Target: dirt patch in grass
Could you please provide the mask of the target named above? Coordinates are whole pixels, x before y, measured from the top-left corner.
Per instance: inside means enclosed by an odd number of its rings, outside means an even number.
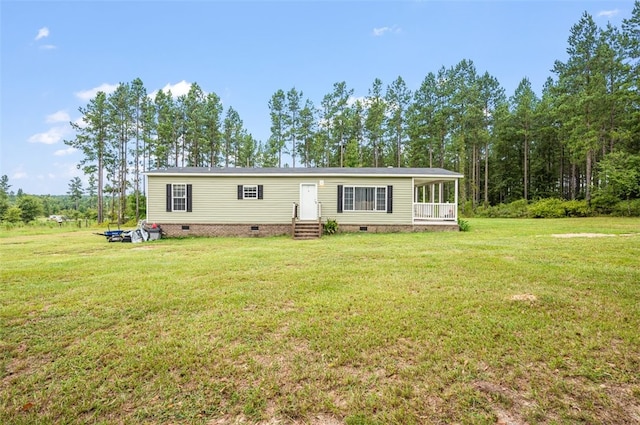
[[[557,238],[587,238],[608,237],[613,237],[617,236],[615,234],[593,233],[566,233],[562,234],[553,234],[550,236]]]
[[[622,423],[630,419],[637,423],[640,423],[640,386],[634,386],[627,384],[622,384],[615,383],[611,384],[601,384],[600,386],[611,400],[613,408],[608,411],[604,416],[605,422],[612,421],[609,423]]]
[[[537,301],[538,298],[535,295],[531,294],[517,294],[510,297],[510,300],[515,301],[528,301],[532,302]]]
[[[309,420],[300,421],[274,418],[256,422],[242,415],[235,417],[226,417],[215,419],[209,422],[208,425],[230,425],[228,424],[239,425],[249,424],[256,425],[340,425],[344,422],[331,415],[325,414],[313,415]]]
[[[521,412],[532,408],[532,403],[527,400],[516,392],[508,388],[497,385],[490,382],[482,381],[474,383],[474,387],[482,393],[488,395],[492,402],[493,411],[496,417],[496,425],[526,425],[527,421],[521,416]]]

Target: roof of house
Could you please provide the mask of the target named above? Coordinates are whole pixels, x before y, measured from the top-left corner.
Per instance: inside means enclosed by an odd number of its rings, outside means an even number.
[[[440,168],[411,168],[379,167],[357,168],[345,167],[339,168],[335,167],[327,168],[307,168],[303,167],[297,168],[252,168],[232,167],[228,168],[212,167],[175,167],[148,171],[144,173],[148,175],[168,176],[172,175],[213,176],[293,176],[291,175],[336,176],[407,177],[413,177],[462,178],[463,174]]]

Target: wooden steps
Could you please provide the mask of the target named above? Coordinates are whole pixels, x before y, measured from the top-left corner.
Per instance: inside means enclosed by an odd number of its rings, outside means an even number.
[[[296,221],[293,225],[293,238],[298,240],[307,239],[316,239],[321,237],[322,233],[322,224],[318,221]]]

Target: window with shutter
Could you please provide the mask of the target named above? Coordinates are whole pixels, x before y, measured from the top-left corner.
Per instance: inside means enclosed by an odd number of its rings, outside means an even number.
[[[166,184],[166,212],[192,212],[192,194],[193,190],[191,184]]]
[[[264,195],[264,190],[263,185],[238,185],[237,190],[237,199],[241,200],[246,199],[263,199]]]
[[[362,211],[385,212],[389,212],[390,192],[390,186],[338,186],[339,195],[338,204],[339,207],[338,212],[349,211]]]

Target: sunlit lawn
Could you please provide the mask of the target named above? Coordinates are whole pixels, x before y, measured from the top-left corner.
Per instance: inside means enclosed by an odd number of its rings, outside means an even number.
[[[342,234],[306,242],[279,238],[166,239],[144,244],[108,243],[90,230],[26,232],[0,230],[0,424],[68,423],[311,424],[585,423],[628,424],[640,421],[640,219],[593,219],[527,220],[470,219],[471,232],[396,234]],[[607,237],[556,237],[568,234],[599,233]]]

